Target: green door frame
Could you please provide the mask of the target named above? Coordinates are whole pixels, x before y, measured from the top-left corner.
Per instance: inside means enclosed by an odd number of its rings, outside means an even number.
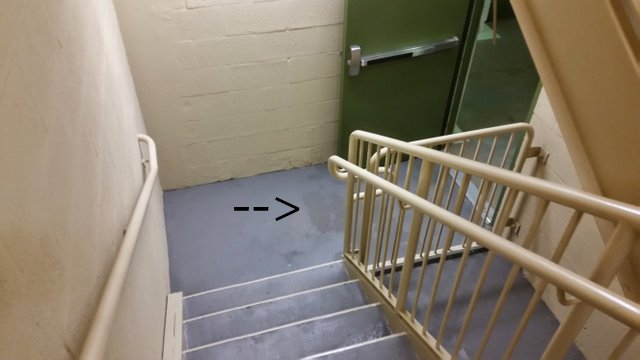
[[[467,22],[461,40],[461,49],[456,68],[455,80],[450,94],[445,123],[443,124],[442,135],[453,133],[457,117],[461,107],[462,98],[468,77],[476,40],[480,27],[482,14],[483,10],[484,0],[472,0],[469,7],[467,17]]]

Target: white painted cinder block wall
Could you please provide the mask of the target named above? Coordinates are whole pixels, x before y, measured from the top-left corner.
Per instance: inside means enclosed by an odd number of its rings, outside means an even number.
[[[110,0],[61,1],[57,0],[2,0],[0,8],[0,359],[76,359],[141,187],[143,176],[136,134],[145,130],[113,5]],[[166,296],[169,290],[168,263],[161,190],[158,185],[153,194],[107,348],[106,359],[160,359],[161,353]]]
[[[542,90],[531,120],[535,130],[534,144],[544,147],[551,154],[546,165],[536,164],[534,160],[527,162],[523,172],[543,179],[581,189],[580,181],[545,91]],[[585,216],[581,221],[560,264],[581,275],[589,277],[599,256],[604,248],[604,243],[595,221],[592,216]],[[628,329],[596,311],[593,317],[586,325],[576,343],[587,359],[605,359]],[[546,257],[550,258],[571,216],[571,212],[565,208],[551,205],[540,228],[533,250]],[[555,290],[548,287],[543,296],[543,300],[558,319],[562,319],[567,316],[570,308],[561,305],[556,299]],[[525,200],[520,219],[524,232],[528,228],[534,213],[535,201]],[[640,354],[640,342],[636,341],[635,346],[627,352],[627,359],[634,359],[634,354]],[[618,281],[614,280],[611,289],[622,295],[622,290]],[[530,280],[535,280],[533,277],[529,276]]]
[[[159,143],[160,175],[165,189],[178,188],[323,162],[336,151],[338,124],[338,110],[340,59],[344,0],[141,0],[135,1],[115,0],[138,93],[150,133]]]

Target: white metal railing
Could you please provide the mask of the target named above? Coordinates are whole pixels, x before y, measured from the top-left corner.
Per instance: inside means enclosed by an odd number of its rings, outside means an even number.
[[[517,171],[521,171],[525,158],[541,155],[541,148],[531,146],[535,131],[529,123],[515,123],[506,125],[429,138],[409,142],[409,143],[429,148],[440,148],[444,152],[450,153],[455,155]],[[379,154],[374,154],[370,161],[375,162],[378,157],[383,158],[388,154],[388,148],[382,148]],[[483,158],[479,158],[482,146],[488,147],[488,151]],[[335,175],[342,180],[347,178],[346,173],[341,172]]]
[[[350,138],[348,161],[333,155],[329,160],[329,169],[333,175],[347,180],[344,257],[376,290],[379,296],[395,309],[399,318],[441,358],[457,358],[478,302],[483,296],[482,288],[496,254],[510,262],[511,266],[474,358],[482,357],[518,274],[524,270],[536,276],[535,291],[504,353],[504,358],[511,357],[547,286],[555,287],[561,303],[572,307],[568,317],[562,321],[543,354],[543,358],[560,358],[568,350],[595,308],[628,327],[629,332],[612,351],[612,355],[622,354],[640,330],[640,305],[607,289],[635,241],[640,227],[640,208],[490,165],[493,161],[477,161],[482,144],[473,144],[472,156],[465,158],[465,133],[449,137],[461,143],[455,155],[422,146],[418,143],[409,143],[361,131],[355,131]],[[568,246],[580,219],[587,214],[611,223],[615,229],[590,275],[584,277],[557,264]],[[448,322],[451,315],[474,243],[489,249],[477,278],[462,322],[456,329],[455,340],[446,349],[443,343],[447,332],[452,332]],[[530,250],[550,204],[568,209],[572,214],[550,259],[543,257]],[[503,237],[518,193],[525,195],[537,203],[533,219],[523,238],[522,245],[518,245]],[[438,290],[443,287],[442,277],[446,261],[456,242],[462,251],[449,292],[439,326],[432,318]],[[539,151],[530,150],[530,138],[518,152],[511,153],[515,170],[519,170],[525,157]],[[435,272],[425,289],[426,272],[433,267]],[[504,127],[481,131],[485,137],[497,130],[504,131]],[[498,210],[491,222],[487,214],[493,208]],[[427,260],[434,255],[434,243],[437,263]],[[440,140],[426,140],[421,143],[431,144]],[[412,275],[418,276],[417,282],[411,282]],[[494,152],[495,142],[488,152]],[[399,268],[402,253],[404,263]],[[477,188],[470,192],[472,183]],[[497,163],[504,166],[505,160]]]
[[[147,144],[149,160],[143,160],[146,169],[149,164],[145,180],[129,222],[124,236],[92,321],[78,358],[82,360],[97,360],[103,358],[118,305],[126,280],[138,237],[156,180],[158,169],[155,142],[145,134],[137,134],[138,141]]]
[[[425,139],[409,142],[423,147],[439,149],[444,152],[476,161],[520,172],[526,159],[532,157],[539,157],[544,160],[546,153],[541,147],[532,147],[532,142],[534,135],[534,128],[526,122],[506,125]],[[445,207],[450,206],[453,194],[460,180],[458,171],[449,172],[440,171],[437,177],[437,195],[430,200],[439,203],[446,200]],[[497,214],[495,210],[499,207],[498,203],[504,189],[498,186],[494,186],[491,191],[486,209],[483,209],[483,225],[489,225]],[[404,167],[405,173],[403,187],[407,190],[416,179],[412,179],[416,174],[413,158],[409,158]],[[377,162],[387,160],[388,148],[384,147],[374,153],[364,167],[373,166]],[[426,260],[438,259],[440,248],[440,239],[438,235],[433,250],[427,250]],[[469,185],[468,197],[473,202],[479,189],[472,181]],[[459,245],[455,245],[449,248],[448,254],[455,256],[463,253],[464,249]],[[400,257],[393,263],[389,262],[383,267],[401,266],[404,262],[404,257]],[[423,255],[427,242],[423,242],[420,253],[415,260],[422,261]],[[338,172],[335,176],[346,181],[348,175],[344,172]],[[397,183],[403,182],[396,174],[387,178]],[[403,203],[401,218],[405,217],[405,211],[411,207]],[[354,193],[354,198],[364,199],[364,192]],[[471,248],[473,252],[482,250],[477,244],[473,244]],[[386,165],[378,167],[378,173],[385,173]],[[375,196],[382,196],[382,190],[376,189]],[[357,156],[362,157],[362,148]],[[447,181],[455,178],[457,181]],[[396,171],[400,170],[401,165]],[[393,171],[388,174],[392,175]]]

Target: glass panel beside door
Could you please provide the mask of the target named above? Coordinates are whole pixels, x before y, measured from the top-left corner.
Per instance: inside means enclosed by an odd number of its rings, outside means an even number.
[[[528,48],[508,0],[497,0],[497,24],[495,44],[493,40],[492,21],[492,0],[484,0],[484,6],[469,70],[455,124],[455,132],[466,131],[519,122],[530,122],[531,112],[537,100],[540,81]]]

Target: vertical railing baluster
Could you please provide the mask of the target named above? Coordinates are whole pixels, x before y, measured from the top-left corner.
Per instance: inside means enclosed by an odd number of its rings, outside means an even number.
[[[514,351],[516,346],[537,306],[542,297],[548,283],[543,280],[538,280],[534,287],[535,291],[515,331],[511,341],[504,354],[504,358],[510,358]],[[574,211],[553,254],[550,259],[553,263],[558,263],[562,257],[569,244],[570,240],[574,233],[582,217],[583,213],[579,211]]]
[[[450,203],[453,196],[453,193],[456,185],[456,181],[460,172],[457,168],[454,172],[454,175],[451,180],[451,184],[450,184],[446,202],[445,202],[444,206],[442,206],[445,210],[449,210]],[[439,249],[440,239],[441,239],[444,226],[440,226],[437,237],[436,238],[435,251],[436,255]],[[465,146],[466,142],[463,142],[458,153],[458,156],[462,156]],[[438,203],[435,204],[440,206],[440,204]],[[460,211],[456,212],[456,214]],[[466,189],[465,192],[466,194]]]
[[[375,198],[375,188],[369,183],[365,183],[364,200],[362,215],[362,222],[360,236],[359,256],[360,262],[366,270],[368,263],[368,259],[366,258],[368,254],[368,244],[370,236],[371,218],[373,210],[373,201]],[[370,141],[367,146],[367,154],[363,162],[366,170],[369,166],[369,159],[371,159],[371,152],[373,144]]]
[[[455,234],[455,230],[449,227],[447,234],[444,247],[443,247],[435,277],[431,291],[431,296],[423,322],[423,327],[428,330],[429,321],[432,313],[433,307],[444,268],[447,254]],[[456,214],[461,210],[470,180],[470,175],[465,173],[463,177],[459,192],[454,207],[454,211]]]
[[[347,173],[346,191],[345,198],[345,212],[346,216],[345,219],[344,230],[343,253],[346,254],[351,254],[351,233],[353,221],[354,185],[354,175],[350,173]],[[349,145],[348,160],[352,163],[357,163],[357,149],[359,141],[354,138],[349,138]],[[357,218],[357,209],[355,215]],[[358,202],[356,197],[356,202]]]
[[[488,251],[487,255],[474,289],[462,326],[455,343],[453,353],[457,354],[460,350],[463,341],[476,305],[489,270],[492,264],[495,253],[492,251]],[[505,207],[512,207],[518,192],[513,189],[509,189],[505,192],[507,193],[507,198],[505,203]],[[506,225],[508,214],[508,212],[503,212],[499,217],[496,226],[497,229],[501,232]]]
[[[368,268],[370,254],[372,243],[372,238],[371,234],[374,222],[374,216],[376,208],[377,199],[376,194],[376,190],[375,186],[365,187],[365,203],[364,207],[367,211],[366,224],[366,236],[365,238],[364,233],[362,238],[366,243],[364,254],[365,269]],[[371,161],[372,157],[368,157],[368,171],[374,175],[378,175],[378,166],[379,160],[374,163]],[[381,145],[376,144],[375,158],[379,159],[380,155]],[[365,222],[363,220],[363,226],[365,226]]]
[[[444,335],[446,325],[452,309],[462,277],[466,263],[470,255],[473,241],[465,237],[463,241],[464,250],[456,272],[449,298],[443,317],[436,342],[441,343]],[[482,179],[482,182],[474,209],[472,210],[471,221],[475,223],[482,214],[483,207],[488,195],[488,191],[490,188],[490,182]],[[456,353],[451,356],[456,358]]]
[[[434,187],[436,189],[434,195],[433,203],[437,205],[441,203],[444,196],[444,189],[446,182],[446,177],[449,169],[441,165],[439,167],[438,179]],[[436,223],[429,218],[427,225],[427,230],[425,233],[425,237],[422,244],[421,253],[427,254],[431,251],[430,247],[425,248],[425,244],[427,239],[431,242],[432,237],[435,230]]]
[[[505,148],[505,152],[501,161],[500,166],[502,168],[504,168],[507,163],[507,160],[509,156],[509,152],[514,138],[514,133],[510,133],[509,135],[509,139]]]
[[[486,214],[482,217],[482,221],[478,224],[481,226],[484,226],[489,216],[489,212],[492,206],[493,200],[499,184],[495,183],[492,186],[487,204]],[[487,159],[485,163],[490,165],[494,155],[498,137],[494,136]]]
[[[351,242],[351,233],[353,218],[354,179],[354,175],[348,172],[347,177],[346,187],[345,202],[345,215],[346,213],[344,228],[343,253],[346,254],[351,254],[351,250],[350,246]]]
[[[411,224],[407,246],[404,259],[404,263],[402,268],[396,306],[397,311],[404,312],[405,310],[407,294],[409,289],[409,284],[413,267],[424,215],[416,209],[414,209]],[[433,169],[433,163],[423,160],[421,165],[416,193],[417,196],[425,198],[428,191]]]
[[[357,240],[358,230],[358,221],[360,214],[359,210],[360,208],[360,194],[362,190],[362,181],[358,176],[357,181],[357,191],[351,195],[353,197],[356,204],[355,207],[355,215],[353,219],[353,223],[352,227],[353,231],[353,234],[351,238],[351,249],[355,254]],[[361,162],[363,157],[364,145],[362,140],[358,140],[358,152],[356,165],[361,166]],[[350,162],[352,162],[351,157],[353,155],[349,155],[350,159]]]
[[[521,268],[517,265],[513,265],[506,279],[493,312],[489,321],[482,340],[474,358],[479,359],[482,357],[499,316],[501,312],[507,297],[514,283]],[[535,209],[532,223],[528,231],[522,244],[523,248],[529,249],[533,243],[550,202],[545,200],[540,200]]]
[[[478,138],[477,141],[477,142],[473,157],[472,156],[472,160],[477,161],[477,158],[479,154],[481,146],[482,140],[482,138]]]
[[[406,207],[401,203],[399,203],[399,207],[400,213],[398,217],[394,242],[392,254],[392,266],[389,281],[388,292],[389,296],[392,293],[396,270],[397,265],[397,261],[399,253],[400,243],[404,226],[404,221],[406,213]],[[404,189],[407,190],[410,188],[411,180],[415,159],[414,155],[409,155],[405,176]]]
[[[531,146],[533,138],[533,133],[526,131],[522,131],[523,135],[523,139],[519,149],[518,150],[518,154],[514,163],[513,171],[520,172],[524,165],[524,163],[527,158],[528,152]]]
[[[493,137],[493,141],[491,146],[490,149],[487,159],[485,163],[491,165],[491,162],[493,158],[497,144],[498,138],[497,134],[496,136]]]
[[[392,259],[390,276],[389,280],[388,289],[388,294],[391,295],[393,290],[394,283],[397,264],[399,253],[401,239],[404,226],[404,221],[406,210],[400,203],[399,208],[400,213],[399,213],[395,236],[392,251],[391,259]]]
[[[411,311],[411,316],[415,318],[423,285],[428,264],[428,258],[433,242],[434,236],[433,238],[436,226],[443,226],[429,217],[427,221],[424,238],[422,242],[421,254],[424,254],[414,297],[414,299]],[[448,171],[445,167],[439,166],[438,180],[435,185],[434,202],[436,205],[442,200],[445,183],[446,175]],[[429,184],[431,180],[429,179]]]
[[[495,183],[488,204],[487,210],[487,214],[482,221],[481,226],[484,226],[489,219],[489,211],[492,207],[495,197],[499,193],[498,189],[499,185]],[[509,154],[505,151],[499,164],[499,167],[504,168],[508,155]],[[495,138],[487,163],[490,164],[492,160],[496,143]],[[500,213],[505,208],[497,203],[495,208],[499,209],[498,210],[498,214],[493,214],[496,218],[500,217]],[[508,142],[507,147],[511,147],[510,146],[513,140],[513,133],[511,133]],[[496,224],[494,224],[493,228],[495,232]],[[512,211],[510,207],[507,211],[508,212]],[[499,202],[500,197],[498,197]],[[504,189],[504,185],[502,188]]]
[[[378,232],[376,238],[376,246],[373,261],[373,265],[371,277],[374,280],[376,271],[380,268],[380,258],[382,250],[383,238],[385,232],[387,215],[389,194],[385,192],[382,193],[381,205],[378,222]],[[392,155],[388,152],[389,148],[385,148],[384,161],[384,168],[383,177],[386,181],[390,180],[391,173],[389,170],[389,162]],[[384,269],[384,261],[382,266]]]
[[[383,263],[386,267],[386,263],[388,254],[389,242],[395,208],[396,200],[395,198],[391,198],[391,203],[387,221],[389,225],[388,225],[386,229],[386,233],[384,236],[385,240],[384,242]],[[398,176],[399,168],[402,158],[401,154],[397,151],[394,152],[395,157],[394,164],[395,162],[393,173],[390,180],[394,184],[396,183]],[[384,276],[387,269],[383,269],[380,273],[379,280],[381,284],[384,284]],[[390,265],[393,262],[389,261]]]
[[[497,203],[498,212],[496,215],[496,219],[503,219],[505,225],[516,199],[507,206],[507,197],[505,197],[501,205]],[[502,232],[505,226],[499,227],[498,221],[493,225],[493,231],[502,237]],[[499,167],[503,168],[506,162],[507,156],[506,152],[503,156]],[[497,186],[496,186],[490,200],[488,209],[490,209],[494,197],[497,192]],[[509,137],[508,144],[509,147],[513,139],[513,133],[511,133]],[[509,189],[505,190],[505,196],[509,191]],[[501,213],[505,213],[505,216],[502,216]],[[499,231],[496,229],[500,229]],[[486,222],[486,216],[485,219]]]
[[[445,153],[449,153],[448,151],[451,143],[449,142],[447,143],[446,143],[442,149],[443,152]]]

